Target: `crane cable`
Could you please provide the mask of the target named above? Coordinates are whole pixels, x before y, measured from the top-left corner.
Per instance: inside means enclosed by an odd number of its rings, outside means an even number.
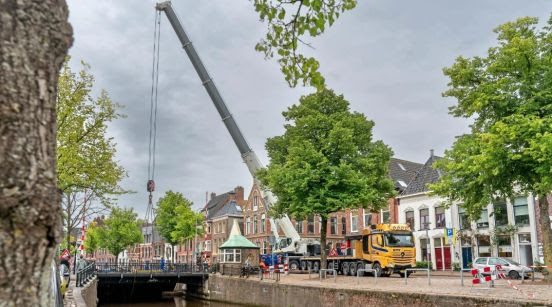
[[[156,141],[157,119],[158,92],[159,68],[160,31],[161,12],[156,10],[153,45],[152,78],[152,82],[150,102],[149,127],[148,170],[147,192],[149,192],[148,201],[148,208],[146,214],[146,222],[151,222],[147,219],[149,218],[153,219],[153,211],[152,194],[155,190],[155,167]]]

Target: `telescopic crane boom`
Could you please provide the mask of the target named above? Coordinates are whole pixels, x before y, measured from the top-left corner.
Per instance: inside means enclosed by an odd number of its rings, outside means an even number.
[[[261,187],[259,180],[255,176],[256,172],[263,167],[255,152],[251,149],[229,110],[218,90],[213,80],[210,76],[183,27],[179,19],[172,6],[171,1],[165,1],[157,4],[156,9],[165,13],[176,34],[194,67],[200,79],[221,117],[224,123],[239,151],[244,162],[247,166],[253,178],[255,184]],[[277,251],[292,253],[303,253],[306,248],[305,244],[300,244],[301,238],[293,226],[288,216],[286,215],[276,221],[285,234],[286,238],[279,238],[278,232],[276,226],[275,220],[270,216],[271,228],[277,242]],[[276,201],[275,197],[270,190],[263,190],[263,196],[267,209]]]

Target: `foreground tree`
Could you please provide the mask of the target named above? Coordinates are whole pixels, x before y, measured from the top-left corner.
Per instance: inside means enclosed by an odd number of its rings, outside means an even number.
[[[155,222],[160,235],[167,240],[167,242],[173,246],[186,240],[191,239],[197,234],[202,234],[196,227],[203,225],[203,215],[192,210],[192,202],[187,199],[179,192],[167,191],[163,197],[159,199],[157,206]]]
[[[99,242],[97,245],[98,248],[106,248],[112,254],[116,256],[116,263],[118,263],[118,255],[128,247],[143,241],[140,222],[137,218],[137,214],[131,209],[122,209],[117,207],[113,207],[110,215],[105,219],[103,224],[98,227],[98,234]]]
[[[126,176],[126,171],[115,161],[116,145],[112,138],[107,136],[107,124],[123,116],[117,111],[122,107],[111,101],[106,91],[102,91],[98,97],[92,97],[94,78],[89,72],[89,66],[82,61],[83,68],[76,74],[72,72],[67,59],[59,77],[56,113],[58,121],[57,138],[57,164],[58,186],[62,192],[62,204],[66,234],[66,246],[70,245],[70,232],[83,220],[107,212],[112,202],[112,197],[126,192],[119,186],[119,182]]]
[[[64,0],[17,1],[13,0],[0,0],[0,62],[1,66],[0,81],[0,279],[0,304],[4,306],[51,306],[51,264],[61,232],[61,212],[59,204],[59,194],[56,188],[55,154],[55,101],[57,89],[57,76],[72,41],[72,29],[68,22],[68,10]]]
[[[310,47],[310,44],[304,41],[304,36],[316,37],[323,33],[325,29],[331,27],[341,14],[356,7],[357,0],[271,0],[254,0],[254,6],[262,21],[266,21],[268,25],[267,34],[256,46],[256,50],[264,53],[266,58],[272,58],[276,54],[285,79],[291,87],[295,87],[300,80],[305,85],[311,85],[321,90],[324,86],[325,81],[319,70],[319,63],[315,58],[304,56],[300,51],[300,47]]]
[[[363,114],[350,111],[348,102],[341,96],[336,96],[332,90],[324,90],[317,93],[302,97],[299,104],[291,106],[283,115],[287,122],[284,135],[269,139],[265,145],[271,162],[267,168],[259,172],[258,176],[262,183],[270,188],[278,198],[278,202],[273,207],[276,214],[286,213],[299,220],[311,215],[318,215],[321,220],[321,233],[320,238],[321,246],[326,247],[326,233],[329,214],[350,208],[362,207],[371,210],[378,210],[386,205],[388,200],[394,193],[393,185],[388,176],[388,166],[392,151],[382,141],[373,141],[372,134],[373,122],[366,119]],[[326,249],[322,248],[322,268],[326,267]]]
[[[535,29],[538,19],[526,17],[499,26],[495,31],[498,35],[498,46],[489,49],[487,57],[458,58],[452,67],[445,68],[443,73],[450,78],[449,89],[442,95],[456,98],[458,103],[450,108],[450,113],[456,117],[472,118],[471,133],[458,137],[451,150],[446,151],[445,158],[436,163],[436,167],[442,169],[444,174],[440,182],[432,186],[434,192],[445,197],[451,202],[461,202],[472,220],[479,218],[482,209],[496,197],[511,197],[524,193],[531,193],[538,198],[540,225],[543,237],[545,264],[552,267],[552,231],[550,227],[548,195],[552,190],[552,18],[541,31]]]

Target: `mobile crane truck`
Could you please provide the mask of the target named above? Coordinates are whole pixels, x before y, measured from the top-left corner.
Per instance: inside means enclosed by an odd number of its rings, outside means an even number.
[[[335,269],[339,274],[356,276],[359,269],[374,269],[377,276],[387,277],[394,273],[396,273],[403,277],[407,268],[412,268],[416,266],[414,240],[412,232],[407,224],[377,224],[363,230],[360,234],[346,237],[347,240],[351,241],[351,248],[344,251],[344,255],[332,256],[327,257],[327,269]],[[309,256],[302,257],[289,256],[289,265],[299,266],[300,270],[308,270],[319,271],[321,258]],[[410,275],[411,271],[406,274]]]

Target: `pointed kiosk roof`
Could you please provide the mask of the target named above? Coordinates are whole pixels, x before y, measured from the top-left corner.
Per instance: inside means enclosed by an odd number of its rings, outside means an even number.
[[[223,243],[218,249],[258,249],[260,248],[243,236],[242,236],[238,225],[237,220],[234,220],[233,226],[228,240]]]

